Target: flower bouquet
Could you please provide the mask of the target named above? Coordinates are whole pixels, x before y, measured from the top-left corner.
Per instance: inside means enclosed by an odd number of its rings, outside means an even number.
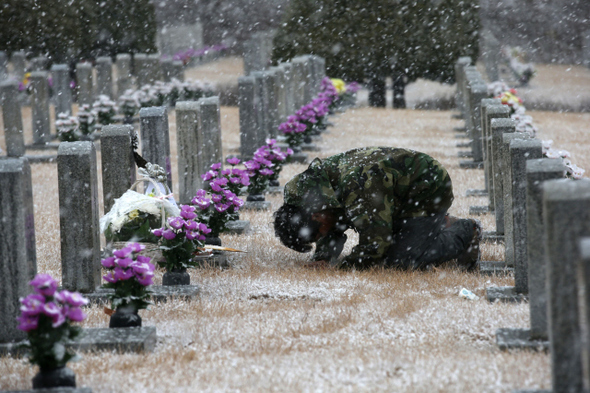
[[[124,117],[124,124],[132,124],[134,115],[137,115],[141,106],[138,96],[133,89],[128,89],[119,97],[118,101],[118,105],[119,111]]]
[[[304,141],[311,142],[311,140],[305,140],[311,137],[311,135],[319,135],[326,127],[324,123],[324,117],[328,114],[329,108],[322,98],[316,98],[311,102],[303,106],[296,112],[295,116],[297,116],[299,122],[305,125],[306,127],[304,135]]]
[[[193,255],[197,249],[204,247],[205,236],[211,232],[207,225],[201,222],[197,221],[196,207],[188,205],[181,205],[180,216],[169,218],[166,226],[153,231],[156,236],[160,239],[160,248],[164,257],[164,261],[159,261],[158,264],[166,269],[163,279],[163,285],[188,285],[190,282],[190,277],[186,271],[187,268],[194,267],[199,263],[193,259]]]
[[[72,142],[80,140],[80,133],[78,127],[79,123],[77,117],[68,115],[70,113],[59,113],[56,120],[55,124],[58,136],[60,141]]]
[[[24,346],[29,352],[29,361],[39,366],[40,371],[33,379],[33,388],[76,387],[75,376],[72,370],[66,367],[67,362],[75,358],[75,354],[66,349],[65,344],[79,335],[81,328],[72,324],[72,322],[81,322],[87,317],[81,308],[89,302],[77,292],[70,292],[66,290],[57,291],[58,282],[47,274],[37,274],[29,284],[34,288],[34,293],[20,299],[21,305],[21,316],[17,319],[19,323],[18,329],[27,332],[28,343]]]
[[[85,104],[80,106],[77,115],[79,126],[79,128],[81,135],[90,135],[94,130],[96,121],[95,112],[91,110],[89,104]]]
[[[107,270],[107,274],[102,277],[107,282],[103,287],[114,289],[114,293],[107,295],[111,301],[111,308],[116,311],[111,316],[109,328],[141,326],[141,318],[138,314],[139,310],[148,308],[150,292],[146,288],[153,283],[154,265],[150,262],[150,258],[139,254],[145,247],[138,243],[128,243],[125,247],[119,250],[114,250],[112,257],[105,258],[101,262],[102,266]]]
[[[296,115],[292,115],[287,118],[287,121],[280,124],[278,128],[280,132],[284,134],[287,142],[290,148],[295,152],[300,152],[301,148],[300,146],[303,142],[304,137],[304,133],[306,130],[306,125],[301,123]]]
[[[210,193],[203,189],[197,190],[196,195],[190,203],[199,209],[199,219],[209,227],[210,231],[209,238],[218,238],[219,234],[228,231],[227,223],[231,221],[235,221],[239,219],[239,209],[244,205],[244,201],[229,189],[224,189],[219,186],[214,184]],[[215,245],[221,245],[220,240],[214,240]]]
[[[269,186],[273,187],[277,187],[280,185],[278,179],[281,171],[284,164],[288,162],[289,158],[293,153],[293,149],[287,147],[286,151],[282,151],[280,147],[278,147],[275,139],[266,139],[266,145],[261,146],[257,151],[255,155],[259,154],[272,163],[272,169],[273,173],[269,177]]]
[[[218,163],[211,165],[210,170],[201,176],[211,190],[216,193],[220,193],[224,188],[239,196],[242,192],[242,188],[249,185],[249,177],[246,171],[237,167],[240,163],[240,159],[233,157],[235,158],[228,158],[226,163],[230,164],[231,168],[221,169],[222,164]]]
[[[108,125],[114,123],[114,118],[118,109],[115,102],[106,95],[99,95],[98,99],[94,102],[92,107],[98,118],[98,122],[102,125]]]

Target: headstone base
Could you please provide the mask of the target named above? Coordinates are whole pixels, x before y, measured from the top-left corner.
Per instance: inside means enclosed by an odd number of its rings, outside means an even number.
[[[226,233],[239,235],[244,234],[248,232],[250,228],[250,222],[245,220],[238,220],[234,221],[231,221],[226,224],[226,226],[228,230]]]
[[[319,151],[321,150],[316,144],[312,143],[302,143],[301,146],[302,151]]]
[[[507,303],[520,303],[524,301],[528,301],[528,295],[519,293],[516,292],[515,287],[511,286],[504,287],[490,287],[486,288],[486,298],[489,302],[493,302],[497,301]]]
[[[0,391],[0,393],[92,393],[92,389],[84,387],[79,388],[65,387],[59,388],[38,389],[24,390],[20,390]]]
[[[463,115],[460,113],[453,113],[451,116],[452,119],[463,119]]]
[[[472,158],[473,156],[473,152],[469,151],[459,151],[457,155],[458,155],[459,158]]]
[[[456,147],[459,148],[466,148],[471,147],[472,142],[470,141],[466,142],[460,142],[456,144]]]
[[[466,127],[455,127],[454,126],[453,131],[462,132],[466,132]]]
[[[197,285],[180,285],[170,286],[154,285],[149,287],[152,292],[151,299],[155,302],[166,302],[170,298],[174,298],[176,297],[186,301],[195,299],[199,293],[200,289]],[[100,287],[95,292],[84,294],[85,297],[89,299],[90,304],[108,304],[108,295],[114,292],[114,290],[109,288],[104,288]]]
[[[513,273],[515,269],[507,267],[504,261],[479,261],[479,273],[483,275],[508,275]]]
[[[496,342],[500,350],[523,349],[541,351],[549,351],[549,340],[541,340],[531,339],[530,329],[511,328],[501,328],[496,331]]]
[[[469,214],[472,215],[481,215],[485,214],[490,213],[490,211],[489,206],[470,206],[469,209]]]
[[[295,153],[290,156],[289,157],[289,161],[286,163],[306,163],[308,160],[308,155],[303,153]]]
[[[156,327],[149,326],[147,327],[121,328],[89,328],[83,329],[79,336],[73,341],[66,343],[66,348],[77,352],[100,351],[115,351],[121,353],[127,353],[152,352],[156,345],[157,338]],[[16,343],[0,344],[0,356],[8,356],[21,357],[26,355],[26,351],[20,348],[21,342]]]
[[[514,390],[513,393],[552,393],[552,390],[540,389],[541,390],[531,389],[527,389],[523,390]]]
[[[275,187],[269,187],[269,189],[267,191],[268,194],[283,194],[284,190],[284,187],[282,186],[277,186]]]
[[[48,142],[44,143],[36,143],[24,145],[26,149],[35,150],[57,150],[59,147],[60,143],[58,142]]]
[[[491,231],[484,231],[482,235],[482,241],[489,242],[503,242],[504,240],[504,235],[500,235],[495,232]]]
[[[246,201],[242,207],[241,208],[241,209],[246,210],[252,210],[265,211],[270,209],[271,205],[271,203],[267,201]]]
[[[483,169],[483,162],[470,160],[463,160],[459,162],[459,167],[463,169]]]
[[[57,162],[57,155],[25,155],[24,157],[28,158],[29,163],[48,163]]]
[[[470,196],[487,197],[489,194],[487,190],[475,189],[468,189],[465,194],[468,198]]]
[[[460,139],[470,138],[468,134],[466,133],[457,133],[456,135],[455,133],[455,138]]]

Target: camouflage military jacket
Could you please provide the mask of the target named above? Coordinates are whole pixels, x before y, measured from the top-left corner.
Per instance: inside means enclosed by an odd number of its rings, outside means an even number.
[[[317,158],[310,164],[307,170],[291,179],[285,186],[284,197],[285,203],[307,208],[311,213],[327,209],[341,209],[348,227],[352,228],[359,233],[359,243],[344,260],[344,265],[362,267],[381,264],[391,241],[394,221],[405,218],[426,216],[446,212],[453,200],[452,186],[450,178],[445,168],[437,161],[426,154],[407,149],[384,147],[372,147],[355,149],[321,160]],[[341,251],[341,246],[334,248],[333,244],[342,243],[343,231],[338,231],[318,240],[316,246],[315,259],[335,259]]]

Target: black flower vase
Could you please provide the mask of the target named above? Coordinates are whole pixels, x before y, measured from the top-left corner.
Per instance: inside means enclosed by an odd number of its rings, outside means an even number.
[[[265,195],[263,194],[249,194],[247,197],[246,201],[251,202],[261,202],[265,201]]]
[[[297,146],[293,146],[292,149],[294,153],[301,153],[302,149],[300,145],[295,145]]]
[[[120,307],[111,315],[109,324],[109,328],[115,328],[138,327],[142,327],[142,319],[138,314],[138,310],[132,308],[126,307]]]
[[[312,140],[311,135],[307,134],[309,135],[305,135],[304,139],[304,143],[308,144],[312,143]]]
[[[185,267],[180,269],[174,269],[171,271],[166,271],[163,276],[162,285],[166,286],[179,285],[190,285],[190,276]]]
[[[76,387],[75,373],[70,369],[65,366],[48,369],[41,368],[39,372],[32,378],[33,389],[40,389],[64,387]]]
[[[269,186],[272,187],[279,187],[280,185],[280,183],[278,179],[273,179],[269,180]]]
[[[222,244],[221,239],[217,236],[213,236],[215,237],[206,237],[205,241],[204,241],[206,245],[221,246]]]

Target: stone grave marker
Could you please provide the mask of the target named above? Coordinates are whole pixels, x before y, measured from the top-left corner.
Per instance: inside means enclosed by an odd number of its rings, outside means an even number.
[[[167,107],[150,107],[140,109],[139,115],[140,119],[140,128],[142,152],[142,157],[150,163],[159,165],[166,171],[167,177],[167,184],[170,190],[172,190],[172,176],[170,154],[170,144],[168,120]]]
[[[77,101],[79,105],[87,104],[88,105],[92,105],[94,99],[93,86],[93,69],[92,64],[83,62],[85,63],[77,63],[76,68],[76,79]]]
[[[58,176],[62,273],[62,285],[65,289],[87,293],[95,290],[101,282],[100,247],[98,192],[96,152],[92,142],[63,142],[59,145],[57,161]]]
[[[203,170],[204,174],[213,164],[223,162],[223,157],[221,131],[220,106],[218,95],[199,99],[198,104],[199,116],[198,116],[200,135],[202,135],[202,140],[200,143],[203,147],[201,150]]]
[[[174,74],[173,63],[173,62],[172,58],[167,57],[169,58],[164,58],[160,60],[160,66],[162,74],[162,80],[165,82],[170,82],[170,81]]]
[[[465,98],[463,94],[463,89],[465,84],[464,71],[464,67],[471,65],[472,61],[470,57],[465,56],[458,59],[454,66],[456,79],[457,83],[457,90],[455,96],[457,109],[458,109],[460,114],[464,117],[468,114],[465,109],[464,102]]]
[[[116,61],[117,79],[116,83],[117,91],[117,96],[121,96],[127,90],[132,88],[132,59],[130,54],[126,53],[120,53],[116,55]]]
[[[31,73],[30,81],[32,90],[32,112],[33,144],[43,145],[51,140],[50,125],[49,98],[48,73],[45,71],[36,71]]]
[[[258,143],[258,107],[256,104],[257,99],[256,90],[256,80],[254,76],[238,77],[238,90],[240,133],[240,153],[242,161],[246,161],[252,158],[254,153],[259,146]]]
[[[192,101],[178,101],[176,105],[177,144],[178,160],[179,198],[179,203],[184,204],[189,204],[196,193],[196,190],[203,188],[203,182],[200,175],[206,172],[207,168],[204,167],[201,160],[202,156],[201,152],[203,148],[200,138],[199,131],[199,106],[198,102]]]
[[[26,56],[25,52],[21,50],[22,51],[16,51],[11,53],[11,60],[13,67],[13,72],[17,80],[20,82],[23,80],[26,68]]]
[[[96,62],[97,86],[96,92],[97,96],[101,95],[105,95],[112,99],[114,98],[113,89],[112,64],[111,56],[104,56],[102,57],[97,57]]]
[[[503,173],[510,168],[505,167],[505,163],[502,159],[502,149],[503,135],[507,133],[515,133],[515,122],[508,118],[493,118],[490,122],[490,132],[492,148],[492,157],[491,161],[492,169],[490,173],[492,177],[493,187],[494,208],[496,227],[496,233],[499,235],[504,235],[504,224]],[[510,158],[510,154],[505,155],[508,163]],[[539,157],[530,157],[533,158],[541,158]]]
[[[160,54],[148,54],[146,58],[146,62],[148,77],[147,82],[154,85],[155,81],[162,80],[160,61]]]
[[[0,343],[9,343],[24,339],[27,334],[17,329],[16,319],[20,314],[20,308],[19,298],[26,296],[31,291],[28,282],[33,279],[37,272],[35,241],[34,212],[31,173],[30,166],[26,158],[10,158],[0,159],[0,216],[3,224],[0,228]]]
[[[48,67],[49,60],[47,57],[43,56],[38,56],[31,59],[31,69],[33,72],[38,71],[46,71]]]
[[[56,115],[62,113],[67,113],[72,114],[72,105],[73,101],[71,88],[70,85],[71,82],[69,66],[66,64],[54,64],[51,68],[51,72],[53,80],[53,85],[55,101],[55,109]]]
[[[7,156],[12,157],[20,157],[25,155],[25,149],[23,127],[20,103],[18,101],[18,90],[19,82],[15,80],[7,80],[0,84],[0,103],[2,106],[2,111],[4,127],[4,134]]]
[[[4,51],[0,51],[0,82],[1,82],[8,78],[8,72],[7,68],[8,62],[8,56],[6,52]]]
[[[133,128],[131,125],[105,125],[101,131],[101,155],[102,177],[104,208],[105,215],[110,211],[116,199],[122,196],[132,185],[136,179],[136,170],[131,143]]]
[[[149,69],[148,65],[147,54],[143,53],[136,53],[133,58],[133,73],[136,78],[136,85],[138,89],[142,88],[145,85],[150,83]]]
[[[181,82],[185,81],[184,74],[184,66],[181,60],[174,60],[172,64],[172,70],[171,79],[175,79]]]

